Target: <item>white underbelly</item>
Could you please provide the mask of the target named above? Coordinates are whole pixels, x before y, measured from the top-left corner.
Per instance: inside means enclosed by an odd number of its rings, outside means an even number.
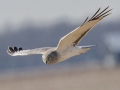
[[[80,54],[87,52],[90,48],[86,48],[82,49],[80,47],[76,47],[72,46],[74,47],[70,47],[60,52],[60,58],[58,62],[60,62],[66,60],[67,60],[67,59]]]
[[[67,48],[67,49],[60,52],[60,58],[59,62],[63,61],[69,58],[74,56],[79,55],[79,51],[81,50],[75,47],[69,47],[71,48]]]

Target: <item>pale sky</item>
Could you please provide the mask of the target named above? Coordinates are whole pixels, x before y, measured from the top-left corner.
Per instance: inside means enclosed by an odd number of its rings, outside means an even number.
[[[88,16],[90,16],[94,14],[99,7],[102,7],[102,9],[107,8],[105,7],[110,6],[110,8],[113,8],[112,15],[109,16],[109,18],[106,18],[106,22],[107,20],[118,19],[116,18],[120,17],[120,0],[0,0],[0,27],[6,25],[4,24],[9,23],[13,25],[18,25],[24,22],[25,21],[45,22],[52,22],[56,20],[60,20],[59,18],[65,17],[63,18],[65,19],[69,19],[77,22],[78,21],[82,19],[84,19]]]

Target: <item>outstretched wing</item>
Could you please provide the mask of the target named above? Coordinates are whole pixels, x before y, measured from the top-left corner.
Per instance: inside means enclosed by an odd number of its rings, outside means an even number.
[[[38,48],[34,49],[24,50],[21,48],[18,49],[17,47],[11,48],[13,47],[8,47],[7,53],[12,56],[22,56],[36,54],[44,54],[47,50],[54,49],[56,48],[54,47],[48,47]]]
[[[108,13],[113,9],[107,10],[109,6],[108,7],[104,9],[104,10],[99,13],[97,12],[99,12],[101,8],[98,9],[96,13],[92,16],[93,17],[88,20],[88,16],[81,26],[77,28],[63,37],[61,38],[58,45],[56,49],[57,51],[62,50],[70,46],[74,46],[78,44],[81,39],[92,29],[95,25],[105,17],[109,15],[110,14],[112,13]]]

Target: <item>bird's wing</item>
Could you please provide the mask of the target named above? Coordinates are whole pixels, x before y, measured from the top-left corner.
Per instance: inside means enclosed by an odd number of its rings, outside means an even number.
[[[107,10],[109,6],[108,7],[104,9],[104,10],[99,13],[97,12],[99,12],[101,8],[99,8],[95,14],[88,20],[88,16],[86,19],[81,26],[80,26],[66,35],[60,39],[60,40],[56,49],[56,51],[62,50],[70,46],[74,46],[78,44],[81,39],[92,29],[95,25],[105,17],[109,15],[110,14],[112,13],[108,13],[113,9]]]
[[[21,48],[18,49],[17,47],[11,48],[13,47],[8,47],[7,53],[12,56],[22,56],[36,54],[44,54],[47,50],[54,49],[56,48],[53,47],[46,47],[33,49],[24,50]]]

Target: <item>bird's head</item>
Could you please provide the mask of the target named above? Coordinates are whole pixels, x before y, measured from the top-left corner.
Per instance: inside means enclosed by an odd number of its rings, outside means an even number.
[[[58,56],[57,52],[55,51],[51,51],[53,52],[46,52],[46,53],[42,55],[43,62],[46,64],[55,64],[57,62]]]

